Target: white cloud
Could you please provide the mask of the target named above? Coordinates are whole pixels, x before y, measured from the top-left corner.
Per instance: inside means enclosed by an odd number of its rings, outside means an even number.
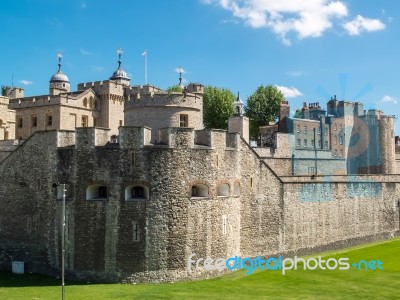
[[[81,48],[80,51],[83,55],[88,55],[88,56],[92,55],[92,53],[88,51]]]
[[[291,44],[290,34],[295,34],[299,40],[312,37],[320,37],[329,29],[342,22],[349,14],[348,9],[344,1],[338,0],[308,0],[304,1],[296,0],[199,0],[205,4],[214,4],[218,5],[224,9],[231,11],[233,15],[249,26],[255,28],[267,28],[273,31],[279,37],[283,44],[287,45]],[[383,25],[379,20],[369,19],[364,19],[362,25],[364,30],[369,31],[373,31],[373,29]],[[345,29],[349,31],[346,27],[352,25],[344,25]],[[344,23],[348,24],[355,21]],[[374,23],[371,26],[370,22]]]
[[[285,73],[290,76],[296,77],[300,77],[300,76],[304,75],[304,72],[300,71],[292,71]]]
[[[358,16],[351,21],[344,24],[343,26],[349,35],[359,35],[364,31],[370,32],[375,31],[384,30],[386,27],[384,23],[377,19],[371,19],[365,18],[360,15],[356,15]]]
[[[293,98],[304,95],[296,88],[292,87],[288,87],[275,85],[278,89],[279,90],[284,94],[285,98]]]
[[[234,16],[240,18],[248,25],[254,28],[268,28],[277,34],[283,43],[287,45],[292,44],[287,35],[292,32],[296,34],[299,39],[321,36],[325,31],[333,26],[332,20],[341,18],[347,16],[348,12],[347,7],[341,1],[329,0],[309,0],[305,1],[291,0],[213,0],[223,8],[231,11]]]
[[[385,97],[384,95],[380,101],[381,102],[387,102],[391,103],[396,104],[399,102],[396,100],[397,99],[393,97],[388,95],[385,95]]]
[[[220,23],[223,24],[238,24],[238,21],[233,19],[224,19],[226,20],[221,20]]]
[[[28,80],[20,80],[19,82],[24,85],[29,85],[33,84],[33,82]]]

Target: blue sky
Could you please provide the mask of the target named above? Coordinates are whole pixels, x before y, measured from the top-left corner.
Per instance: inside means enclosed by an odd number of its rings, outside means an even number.
[[[132,78],[131,84],[144,84],[144,58],[141,54],[146,48],[148,52],[148,83],[164,88],[179,82],[175,69],[181,65],[186,72],[182,75],[186,81],[228,88],[235,93],[239,90],[243,101],[261,84],[270,84],[279,86],[286,96],[293,110],[301,106],[303,102],[319,102],[325,104],[329,97],[335,95],[340,99],[363,101],[368,108],[381,108],[385,113],[398,115],[400,70],[400,25],[400,3],[396,0],[369,1],[291,0],[145,0],[123,0],[117,1],[95,0],[3,0],[0,9],[0,29],[2,44],[0,48],[0,85],[11,85],[14,77],[14,85],[25,88],[25,95],[48,94],[48,81],[57,69],[57,51],[63,51],[63,71],[68,75],[73,91],[78,83],[108,79],[117,67],[116,48],[123,48],[123,67]],[[400,122],[396,122],[396,134],[400,134]]]

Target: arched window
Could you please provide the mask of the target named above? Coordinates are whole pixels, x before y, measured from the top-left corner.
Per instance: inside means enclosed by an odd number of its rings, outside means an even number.
[[[217,185],[217,196],[220,197],[229,197],[230,193],[230,188],[228,184],[224,183]]]
[[[147,186],[141,185],[129,185],[125,190],[125,199],[126,201],[135,200],[148,200],[149,198],[149,190]]]
[[[209,190],[207,185],[203,184],[196,184],[192,186],[191,191],[191,197],[194,198],[208,198],[209,196]]]
[[[101,185],[90,185],[86,190],[86,200],[106,200],[108,197],[108,191],[107,186]]]
[[[87,107],[87,100],[86,96],[83,100],[83,106],[86,107]]]
[[[89,100],[89,108],[92,109],[93,107],[93,97],[90,97]]]
[[[143,187],[139,186],[137,186],[132,188],[132,192],[131,194],[132,198],[143,198],[144,194],[144,190]]]

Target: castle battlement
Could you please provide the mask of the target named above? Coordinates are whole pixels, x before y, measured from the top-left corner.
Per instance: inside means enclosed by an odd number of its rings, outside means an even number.
[[[126,86],[120,82],[113,80],[105,80],[103,81],[97,81],[93,82],[79,83],[77,86],[77,90],[82,92],[89,89],[93,89],[93,91],[99,94],[113,94],[124,95],[124,90]]]
[[[112,146],[116,148],[127,149],[139,149],[145,147],[152,147],[207,149],[216,149],[233,150],[238,149],[240,141],[240,137],[239,133],[229,133],[224,130],[211,130],[207,129],[201,130],[194,130],[193,128],[171,127],[163,128],[159,130],[160,141],[156,144],[150,143],[152,131],[149,127],[120,127],[118,136],[110,134],[110,129],[97,127],[82,127],[72,131],[59,130],[57,137],[57,147],[66,147],[75,146],[76,149],[81,150],[102,146]]]
[[[9,103],[9,98],[7,97],[0,96],[0,105],[6,105],[6,107]]]
[[[22,99],[18,98],[10,99],[9,107],[12,109],[21,108],[35,107],[39,107],[49,105],[53,105],[60,104],[62,98],[66,98],[66,94],[58,94],[60,95],[53,96],[45,95],[29,97],[26,97]]]
[[[202,108],[202,99],[199,95],[190,93],[185,93],[173,92],[169,93],[165,92],[154,92],[144,93],[140,93],[130,94],[130,100],[125,103],[125,109],[132,109],[140,107],[157,106],[170,106],[183,107],[195,109],[200,111]]]

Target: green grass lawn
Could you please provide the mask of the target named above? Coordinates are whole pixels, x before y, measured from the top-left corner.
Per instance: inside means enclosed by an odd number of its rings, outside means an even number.
[[[357,270],[352,267],[348,270],[294,270],[289,270],[284,277],[280,271],[257,271],[250,275],[245,275],[245,271],[237,271],[221,277],[206,280],[176,283],[131,285],[125,284],[85,284],[67,283],[66,290],[66,299],[163,299],[400,299],[400,238],[390,240],[346,249],[339,251],[319,254],[324,257],[348,257],[350,263],[364,259],[369,260],[375,259],[383,261],[383,270]],[[14,300],[33,299],[61,299],[60,281],[50,277],[32,274],[17,275],[6,272],[0,272],[0,299]]]

